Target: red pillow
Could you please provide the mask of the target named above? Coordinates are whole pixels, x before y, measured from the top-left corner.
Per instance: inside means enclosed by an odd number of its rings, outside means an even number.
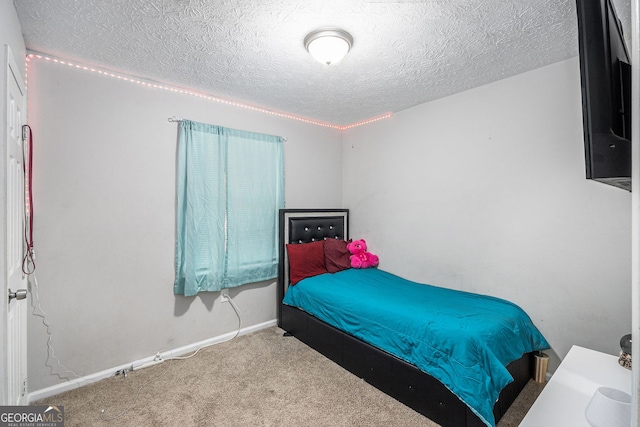
[[[325,265],[324,244],[324,240],[315,242],[300,244],[286,244],[289,263],[289,275],[290,283],[294,285],[304,278],[318,275],[328,272]]]
[[[324,243],[324,251],[326,270],[330,273],[335,273],[347,269],[351,267],[350,255],[351,255],[347,247],[347,243],[345,240],[328,238]]]

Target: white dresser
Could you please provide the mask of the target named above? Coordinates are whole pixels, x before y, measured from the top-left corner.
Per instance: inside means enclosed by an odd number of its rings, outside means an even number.
[[[519,427],[578,427],[582,426],[589,427],[584,414],[586,408],[597,388],[604,386],[618,389],[631,394],[632,375],[630,370],[624,368],[618,364],[618,357],[602,353],[577,346],[573,346],[521,423]]]

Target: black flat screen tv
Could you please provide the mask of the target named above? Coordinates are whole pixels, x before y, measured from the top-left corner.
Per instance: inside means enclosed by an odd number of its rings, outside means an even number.
[[[611,0],[576,0],[577,7],[584,138],[586,178],[590,179],[631,191],[631,81],[630,62],[624,39],[623,30]]]

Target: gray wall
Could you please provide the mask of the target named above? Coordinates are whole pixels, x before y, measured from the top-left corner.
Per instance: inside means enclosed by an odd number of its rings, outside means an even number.
[[[574,344],[617,355],[620,337],[631,330],[630,192],[585,179],[579,71],[578,57],[559,63],[397,113],[391,119],[347,131],[343,137],[343,204],[351,209],[352,238],[365,237],[372,252],[379,254],[381,268],[418,281],[506,298],[522,306],[545,335],[557,355],[563,357]]]
[[[35,58],[29,68],[29,109],[35,140],[34,191],[37,276],[43,309],[49,314],[56,354],[68,368],[83,376],[154,355],[158,351],[174,349],[233,331],[237,326],[237,317],[229,304],[221,304],[217,291],[189,298],[173,295],[174,261],[175,158],[177,125],[166,120],[172,116],[285,137],[285,194],[288,207],[339,207],[341,203],[341,140],[338,131],[216,103],[188,95],[150,88]],[[235,288],[229,292],[242,312],[244,327],[274,320],[276,316],[275,283],[267,282]],[[47,337],[39,317],[29,319],[29,357],[30,391],[36,391],[62,382],[45,367]]]

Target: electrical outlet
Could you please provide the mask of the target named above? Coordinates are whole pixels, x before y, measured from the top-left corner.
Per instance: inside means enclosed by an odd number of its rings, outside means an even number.
[[[229,291],[227,288],[223,288],[221,291],[220,298],[221,298],[221,302],[228,302],[230,297],[229,296]]]
[[[123,378],[126,378],[128,375],[129,369],[125,368],[119,370],[117,370],[115,374],[115,376],[123,375]]]

